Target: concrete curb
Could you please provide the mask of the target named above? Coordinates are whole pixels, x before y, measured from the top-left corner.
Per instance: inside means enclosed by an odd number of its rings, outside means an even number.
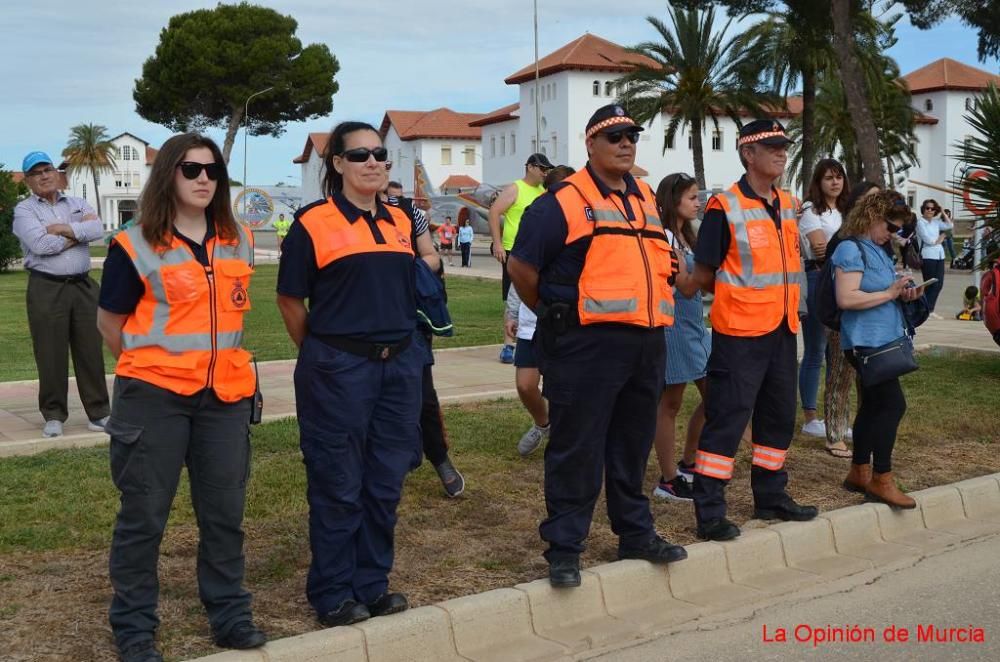
[[[203,658],[215,662],[362,662],[470,660],[480,662],[504,660],[563,661],[640,641],[711,612],[729,609],[784,594],[809,584],[830,582],[879,568],[911,564],[923,557],[970,539],[1000,532],[1000,473],[911,493],[918,503],[916,510],[896,511],[880,504],[863,504],[825,513],[809,523],[785,522],[760,529],[745,529],[741,537],[725,543],[705,542],[687,546],[688,560],[660,567],[641,561],[621,561],[583,570],[580,588],[555,590],[542,580],[455,599],[350,626],[317,631],[271,642],[257,651],[232,651]]]

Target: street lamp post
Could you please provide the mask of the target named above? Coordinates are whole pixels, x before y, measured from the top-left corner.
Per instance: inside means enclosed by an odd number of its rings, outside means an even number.
[[[247,145],[248,123],[248,112],[250,100],[257,96],[273,90],[273,85],[268,88],[255,92],[248,96],[245,103],[245,111],[243,120],[244,124],[244,152],[243,175],[243,191],[242,195],[243,209],[243,221],[246,222],[246,212],[247,198],[246,194],[247,182]]]

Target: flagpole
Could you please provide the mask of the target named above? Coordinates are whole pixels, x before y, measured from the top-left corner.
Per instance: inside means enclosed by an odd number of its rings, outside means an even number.
[[[539,64],[538,41],[538,23],[537,0],[533,0],[534,49],[535,69],[534,103],[535,109],[535,152],[541,152],[540,131],[540,106],[541,98],[539,92]]]

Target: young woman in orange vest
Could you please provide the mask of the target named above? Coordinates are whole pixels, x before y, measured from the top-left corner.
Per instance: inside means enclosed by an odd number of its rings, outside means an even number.
[[[388,590],[388,576],[393,564],[396,514],[405,475],[422,461],[419,428],[423,368],[431,359],[426,343],[413,341],[416,329],[415,266],[411,220],[401,208],[381,203],[377,194],[387,185],[387,153],[375,128],[362,122],[343,122],[331,131],[324,161],[323,191],[327,197],[299,209],[283,245],[278,280],[278,304],[289,334],[300,350],[294,376],[301,447],[306,468],[312,560],[307,580],[307,598],[323,626],[343,625],[407,609],[406,596]]]
[[[674,288],[674,324],[664,327],[666,346],[665,388],[660,398],[654,444],[662,475],[653,493],[656,498],[675,501],[690,501],[695,455],[700,434],[705,422],[704,409],[706,367],[711,349],[711,338],[705,326],[702,296],[694,280],[687,275],[694,270],[693,252],[696,236],[691,224],[696,219],[700,207],[698,183],[694,178],[684,173],[676,173],[666,176],[657,188],[656,197],[661,219],[669,241],[679,259],[680,269]],[[681,461],[675,467],[676,420],[682,404],[684,391],[688,382],[694,383],[701,397],[689,420]]]
[[[140,201],[140,223],[114,236],[104,267],[97,324],[108,347],[118,359],[109,423],[111,474],[122,496],[110,553],[110,577],[114,592],[109,618],[121,660],[161,660],[154,644],[158,590],[157,567],[159,548],[182,468],[187,465],[200,536],[197,566],[199,592],[218,646],[241,649],[263,646],[267,637],[252,623],[250,593],[243,588],[244,560],[242,523],[250,464],[249,424],[256,381],[250,353],[242,348],[243,317],[250,306],[248,287],[253,268],[253,238],[232,216],[226,163],[216,143],[203,136],[189,132],[168,139],[158,153]]]

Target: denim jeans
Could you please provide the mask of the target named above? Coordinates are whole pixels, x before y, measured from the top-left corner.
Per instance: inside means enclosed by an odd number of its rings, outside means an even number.
[[[826,329],[818,317],[816,307],[816,293],[819,277],[822,272],[815,269],[806,273],[807,281],[807,315],[802,324],[804,347],[804,351],[799,370],[799,388],[801,405],[804,410],[816,410],[820,371],[823,364],[827,341]]]

